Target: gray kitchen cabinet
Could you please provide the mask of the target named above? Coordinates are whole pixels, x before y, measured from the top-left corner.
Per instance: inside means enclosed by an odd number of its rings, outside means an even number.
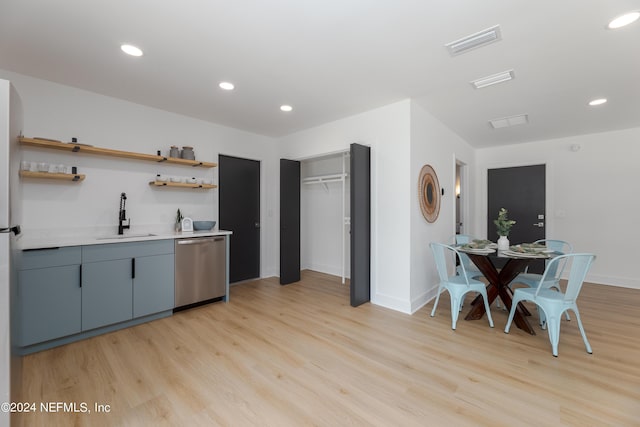
[[[80,275],[81,252],[80,247],[67,247],[28,251],[24,251],[18,271],[19,286],[18,290],[20,345],[25,346],[74,334],[81,331],[81,298]]]
[[[30,250],[23,251],[18,268],[18,289],[20,344],[26,353],[36,351],[169,315],[174,306],[174,239],[128,242]]]
[[[82,327],[83,331],[132,319],[133,315],[132,304],[132,259],[120,259],[88,263],[83,264],[82,281]]]
[[[133,319],[173,308],[174,289],[173,258],[173,240],[160,240],[156,241],[119,243],[83,247],[83,257],[82,330],[84,331]]]
[[[135,258],[135,277],[133,281],[133,317],[135,318],[167,310],[173,309],[174,305],[174,254],[166,254]]]

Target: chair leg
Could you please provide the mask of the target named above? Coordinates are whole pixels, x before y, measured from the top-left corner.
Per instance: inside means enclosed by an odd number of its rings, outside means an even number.
[[[579,329],[583,339],[586,349],[586,351],[590,354],[592,354],[592,349],[588,340],[587,339],[586,334],[583,327],[577,306],[575,306],[572,308],[576,316],[577,321]]]
[[[451,301],[451,307],[452,325],[452,329],[455,330],[456,328],[457,320],[459,315],[460,299],[461,298],[454,297],[450,291]]]
[[[537,306],[536,305],[536,309],[538,313],[539,320],[539,324],[541,328],[543,330],[547,328],[547,322],[545,312],[542,310]]]
[[[485,290],[485,292],[481,292],[481,296],[482,295],[486,313],[489,323],[490,327],[493,328],[494,326],[493,320],[491,314],[490,308],[488,302],[488,297]]]
[[[521,299],[514,295],[514,297],[512,301],[512,304],[507,323],[504,331],[505,333],[509,333],[510,327],[513,320],[514,314],[515,316],[515,311],[517,308],[518,303],[522,300]]]
[[[553,356],[558,357],[558,348],[560,329],[560,317],[557,313],[553,313],[549,316],[547,316],[547,325],[548,333],[550,341],[552,348],[552,352]]]
[[[440,294],[442,293],[442,289],[443,288],[439,287],[435,302],[431,313],[431,317],[434,317],[439,300]]]

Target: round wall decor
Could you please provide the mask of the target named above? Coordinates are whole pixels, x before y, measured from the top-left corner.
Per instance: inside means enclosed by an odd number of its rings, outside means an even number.
[[[418,195],[421,211],[425,219],[430,223],[435,222],[438,217],[440,208],[440,200],[441,192],[437,176],[433,168],[429,165],[425,165],[421,168],[418,185]]]

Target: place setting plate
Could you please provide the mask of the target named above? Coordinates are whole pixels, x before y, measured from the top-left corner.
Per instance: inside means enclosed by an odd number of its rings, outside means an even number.
[[[487,240],[474,240],[472,242],[460,245],[458,248],[460,251],[473,254],[489,254],[495,252],[495,248],[498,246],[493,243]]]
[[[467,248],[461,247],[458,249],[462,252],[473,254],[487,254],[494,253],[495,249],[487,247],[485,248]]]
[[[511,257],[530,258],[549,258],[549,254],[545,251],[526,251],[509,249],[507,250],[501,251],[501,254]]]

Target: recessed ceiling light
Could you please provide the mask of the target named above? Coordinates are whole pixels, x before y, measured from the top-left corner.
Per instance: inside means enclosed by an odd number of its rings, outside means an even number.
[[[127,44],[123,44],[122,46],[121,44],[121,50],[129,55],[138,57],[143,55],[143,51],[137,47],[132,45]]]
[[[640,18],[640,11],[634,11],[622,15],[615,18],[609,22],[607,28],[611,29],[615,29],[623,27],[630,24],[634,22]]]
[[[293,107],[289,105],[281,105],[280,108],[281,111],[286,112],[291,112],[293,109]]]
[[[492,85],[508,81],[514,79],[514,74],[513,70],[510,70],[492,75],[470,82],[474,87],[474,88],[478,89],[486,87]]]
[[[596,106],[601,105],[607,102],[607,99],[605,98],[598,98],[600,99],[595,99],[589,102],[588,105],[591,106]]]
[[[235,88],[234,84],[233,84],[229,82],[220,82],[219,85],[220,88],[224,90],[228,90],[229,91],[234,89]]]

